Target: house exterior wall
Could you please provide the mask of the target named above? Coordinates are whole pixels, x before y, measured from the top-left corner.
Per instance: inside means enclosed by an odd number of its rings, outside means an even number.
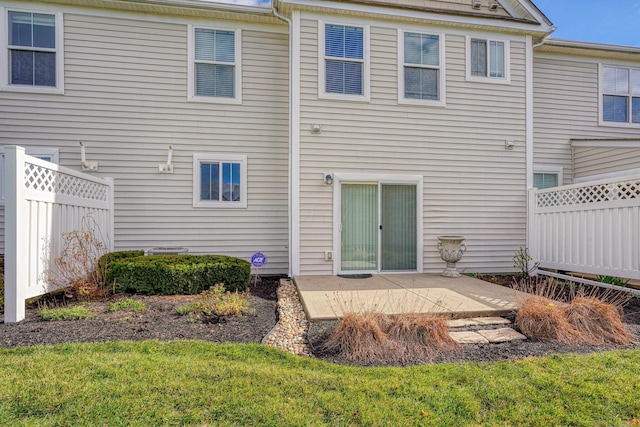
[[[79,140],[86,144],[87,160],[99,162],[97,176],[115,178],[115,250],[183,245],[192,253],[218,253],[249,259],[254,252],[261,251],[268,257],[261,273],[285,273],[288,267],[288,38],[286,25],[249,24],[238,21],[203,20],[75,8],[70,9],[48,5],[45,10],[64,11],[64,37],[65,95],[43,95],[0,91],[0,144],[59,148],[59,163],[80,170]],[[188,24],[242,29],[242,105],[187,102]],[[244,209],[193,208],[193,153],[248,155],[248,207]],[[173,147],[174,174],[160,174],[157,165],[166,163],[169,145]],[[4,229],[0,226],[0,249],[4,250]]]
[[[334,250],[333,232],[339,223],[334,220],[333,203],[334,186],[323,184],[323,172],[423,175],[423,259],[419,260],[427,273],[441,272],[444,265],[436,249],[437,235],[458,234],[466,236],[468,249],[458,266],[465,271],[506,271],[512,269],[512,256],[525,242],[526,198],[526,170],[525,37],[510,36],[511,84],[481,83],[466,80],[465,34],[475,34],[462,30],[412,26],[380,21],[353,21],[370,25],[371,83],[369,103],[318,99],[318,16],[303,16],[300,25],[301,84],[300,127],[300,266],[301,274],[317,275],[333,273],[333,262],[324,260],[324,251]],[[398,104],[398,27],[416,31],[445,33],[446,107]],[[311,124],[322,124],[322,133],[314,134],[309,131]],[[506,140],[515,142],[513,151],[504,149]],[[323,16],[322,22],[333,22],[331,16]]]
[[[633,169],[640,169],[640,145],[634,148],[606,147],[574,147],[574,159],[575,165],[574,178],[581,178],[604,174],[621,172]]]
[[[564,184],[571,184],[574,177],[584,176],[583,156],[579,155],[575,159],[576,172],[572,170],[572,155],[571,140],[605,139],[610,140],[640,137],[640,127],[626,127],[607,125],[599,126],[599,64],[614,65],[639,66],[638,62],[634,62],[566,54],[541,53],[534,51],[534,166],[553,166],[562,167],[564,171]],[[610,162],[603,165],[606,170],[612,166]],[[640,167],[636,161],[636,167]],[[609,153],[614,156],[618,154]]]

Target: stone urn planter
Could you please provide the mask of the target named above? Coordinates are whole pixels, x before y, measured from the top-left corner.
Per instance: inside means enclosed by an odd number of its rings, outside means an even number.
[[[463,254],[467,249],[466,245],[462,242],[466,239],[462,236],[438,236],[439,241],[437,245],[438,250],[441,256],[442,260],[446,262],[446,266],[441,275],[445,277],[455,278],[460,277],[460,273],[456,269],[456,264],[461,258]]]

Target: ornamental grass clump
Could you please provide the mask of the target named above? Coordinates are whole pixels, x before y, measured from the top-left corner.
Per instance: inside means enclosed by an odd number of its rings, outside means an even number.
[[[430,358],[435,356],[443,352],[449,352],[458,349],[459,345],[453,340],[449,334],[447,323],[443,316],[431,313],[424,314],[406,314],[390,316],[385,329],[390,339],[397,343],[397,352],[401,354],[403,359]]]
[[[360,313],[347,313],[341,318],[337,327],[321,347],[320,351],[337,355],[349,361],[366,364],[377,363],[401,363],[413,360],[421,360],[434,357],[439,354],[452,351],[460,347],[450,336],[445,318],[440,315],[431,313],[423,314],[408,314],[388,315],[371,311]]]
[[[535,339],[542,341],[558,341],[567,344],[575,344],[579,342],[580,335],[573,325],[570,324],[566,316],[565,310],[561,304],[540,296],[532,296],[524,301],[521,305],[516,316],[516,322],[521,330],[528,338]]]
[[[586,343],[596,345],[618,345],[623,346],[631,344],[633,340],[633,336],[628,332],[623,323],[623,318],[619,309],[613,305],[605,302],[593,297],[578,297],[564,308],[565,315],[569,324],[574,328],[579,331],[581,340]]]
[[[176,307],[177,313],[181,315],[190,315],[192,319],[197,320],[198,318],[205,321],[216,323],[223,321],[223,317],[246,314],[254,311],[244,293],[232,292],[227,292],[222,284],[217,284],[199,295],[198,299],[190,303]]]
[[[338,325],[334,331],[322,345],[322,351],[341,356],[350,361],[364,363],[372,363],[386,358],[393,351],[395,346],[379,325],[386,320],[384,315],[372,312],[356,313],[351,312],[344,315],[340,320]]]

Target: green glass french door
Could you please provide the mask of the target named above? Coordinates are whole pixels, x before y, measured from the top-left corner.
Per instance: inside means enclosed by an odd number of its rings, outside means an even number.
[[[353,271],[371,272],[416,270],[417,256],[417,240],[416,185],[373,183],[353,184],[341,184],[341,258],[340,270],[344,272]]]

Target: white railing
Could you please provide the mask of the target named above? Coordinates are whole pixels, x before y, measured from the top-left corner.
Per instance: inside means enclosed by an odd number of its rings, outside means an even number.
[[[529,216],[528,220],[529,232],[529,248],[532,258],[545,268],[634,279],[640,279],[640,176],[634,175],[619,177],[541,190],[533,189],[529,191]]]
[[[114,222],[113,197],[113,179],[101,179],[50,163],[27,155],[22,147],[11,146],[5,148],[5,312],[4,317],[5,323],[13,323],[25,319],[25,300],[54,290],[46,277],[52,261],[61,253],[64,233],[81,229],[83,218],[90,214],[101,232],[105,250],[113,251],[113,226]]]

